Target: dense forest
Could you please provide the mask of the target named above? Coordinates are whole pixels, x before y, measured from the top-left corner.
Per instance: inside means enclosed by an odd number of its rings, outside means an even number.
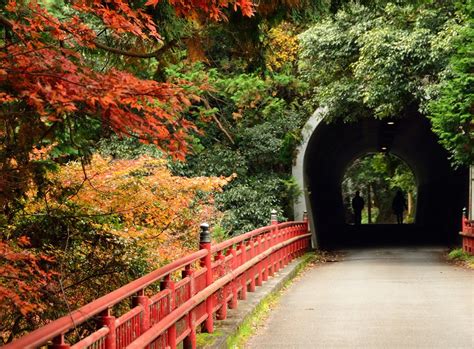
[[[172,0],[124,1],[0,0],[0,309],[0,339],[5,343],[187,252],[196,248],[199,222],[210,221],[216,240],[267,224],[270,210],[276,209],[280,219],[292,218],[292,204],[300,190],[291,175],[291,166],[304,124],[318,106],[327,106],[326,122],[342,119],[349,123],[365,118],[402,118],[414,108],[431,121],[432,129],[451,156],[453,167],[474,163],[473,83],[474,79],[473,6],[471,1],[271,0]],[[389,171],[396,171],[392,160],[381,157],[374,170],[384,179]],[[397,185],[410,185],[401,176]]]

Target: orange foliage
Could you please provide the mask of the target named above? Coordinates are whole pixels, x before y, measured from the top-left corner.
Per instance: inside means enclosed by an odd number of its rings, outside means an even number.
[[[200,222],[214,223],[220,216],[213,203],[213,193],[221,190],[233,177],[207,177],[187,178],[172,175],[165,160],[145,157],[134,160],[112,160],[96,155],[91,160],[90,164],[84,167],[80,162],[71,162],[46,175],[49,183],[42,196],[38,197],[33,187],[26,194],[24,208],[20,219],[9,226],[9,231],[15,238],[4,236],[0,244],[0,343],[19,334],[33,329],[47,321],[64,313],[66,304],[81,306],[144,273],[197,249]],[[32,155],[35,160],[43,158],[49,149],[40,149]],[[30,235],[34,246],[29,241],[22,233]]]
[[[40,311],[44,309],[44,305],[41,301],[41,297],[52,277],[53,273],[45,271],[39,264],[51,261],[47,256],[28,251],[29,243],[29,239],[23,236],[14,241],[10,240],[9,242],[0,241],[0,309],[4,310],[9,309],[11,313],[13,309],[24,315],[32,311]],[[8,315],[2,311],[0,317],[0,322],[3,322],[3,317]]]
[[[56,190],[48,193],[49,209],[54,211],[55,205],[62,205],[56,198],[69,186],[75,193],[69,200],[77,206],[76,216],[112,216],[118,218],[119,222],[115,219],[100,228],[114,233],[120,236],[137,239],[151,251],[151,255],[155,262],[175,257],[196,248],[199,223],[213,219],[218,215],[214,208],[211,194],[219,190],[233,178],[204,177],[190,178],[173,176],[166,165],[166,161],[147,157],[142,157],[136,160],[111,160],[94,155],[90,165],[85,168],[87,175],[85,179],[82,164],[74,162],[62,167],[59,172],[50,175],[52,181],[59,184]],[[37,202],[26,209],[31,213],[42,209],[42,202]],[[73,189],[77,187],[77,194]]]
[[[167,0],[175,9],[178,15],[189,17],[195,17],[202,13],[214,20],[227,19],[222,10],[222,9],[232,7],[234,11],[240,10],[244,16],[252,16],[254,12],[254,4],[252,0],[214,0],[210,1],[200,0]],[[147,0],[149,1],[145,4],[154,6],[162,0]]]

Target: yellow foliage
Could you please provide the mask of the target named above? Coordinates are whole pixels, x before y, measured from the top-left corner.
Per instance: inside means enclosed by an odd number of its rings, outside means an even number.
[[[289,63],[292,63],[296,61],[299,48],[299,43],[296,35],[295,34],[295,26],[287,22],[282,22],[282,23],[268,31],[268,42],[266,55],[267,69],[271,71],[276,72],[282,69],[282,67]]]

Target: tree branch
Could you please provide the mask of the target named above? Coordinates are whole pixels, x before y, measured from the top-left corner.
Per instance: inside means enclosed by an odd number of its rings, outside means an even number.
[[[115,48],[102,43],[97,40],[94,40],[93,43],[97,48],[113,53],[117,54],[131,57],[144,58],[151,58],[156,57],[160,55],[175,45],[176,45],[177,41],[173,40],[165,44],[158,49],[154,51],[147,53],[128,51]],[[0,13],[0,23],[11,30],[13,27],[13,23],[6,17]],[[67,32],[66,28],[63,27],[62,29]]]
[[[220,121],[216,116],[215,114],[211,114],[213,119],[216,123],[219,128],[227,137],[232,144],[233,145],[235,145],[235,142],[229,132],[225,129]],[[209,102],[204,98],[202,98],[202,100],[204,104],[207,109],[211,109]]]
[[[104,271],[100,273],[98,271],[87,276],[86,276],[78,281],[64,287],[64,290],[66,290],[77,286],[91,279],[114,274],[121,272],[117,270],[110,270],[108,271]]]
[[[143,53],[123,50],[108,46],[97,41],[92,41],[96,47],[112,53],[131,57],[144,58],[151,58],[156,57],[160,55],[172,47],[176,44],[176,40],[172,40],[162,46],[158,49],[152,52],[147,53]]]
[[[10,28],[8,29],[12,29],[13,28],[13,24],[8,20],[8,18],[1,14],[0,15],[0,23],[4,25],[4,26]]]

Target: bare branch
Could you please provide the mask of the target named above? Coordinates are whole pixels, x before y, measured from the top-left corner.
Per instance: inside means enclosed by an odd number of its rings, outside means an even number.
[[[152,52],[146,53],[135,52],[131,51],[127,51],[111,47],[107,45],[103,44],[98,41],[93,42],[96,47],[112,53],[131,57],[144,58],[153,58],[159,56],[172,47],[176,44],[176,40],[172,40],[162,46],[158,49]]]
[[[229,132],[225,129],[220,121],[216,116],[215,114],[212,114],[212,117],[221,131],[225,134],[232,144],[235,145],[235,142]],[[211,109],[209,102],[204,98],[202,98],[202,100],[204,104],[207,109]]]

